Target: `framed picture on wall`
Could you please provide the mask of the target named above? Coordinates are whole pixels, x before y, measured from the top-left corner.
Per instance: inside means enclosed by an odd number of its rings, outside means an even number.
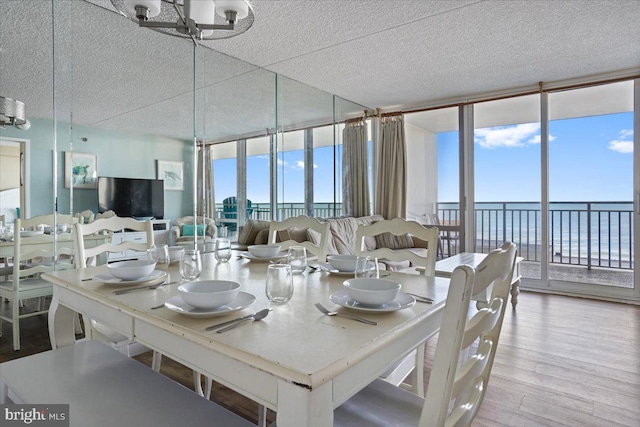
[[[65,188],[71,188],[71,187],[79,189],[93,189],[97,188],[97,155],[88,153],[72,152],[65,152]]]
[[[157,160],[157,179],[164,180],[164,190],[184,190],[183,173],[183,162],[165,161]]]

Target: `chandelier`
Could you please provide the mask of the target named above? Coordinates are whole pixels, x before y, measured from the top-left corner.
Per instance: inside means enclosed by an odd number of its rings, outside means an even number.
[[[15,127],[22,130],[26,130],[30,128],[30,123],[26,118],[26,108],[24,103],[7,97],[0,96],[0,129],[4,129],[7,125]]]
[[[114,7],[122,14],[137,23],[140,27],[144,27],[176,37],[190,38],[194,41],[230,38],[245,32],[251,27],[254,21],[253,9],[248,0],[110,0]]]

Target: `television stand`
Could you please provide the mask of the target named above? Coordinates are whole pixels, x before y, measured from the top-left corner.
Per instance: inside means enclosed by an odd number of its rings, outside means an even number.
[[[154,243],[157,245],[169,243],[169,237],[171,220],[165,219],[160,220],[152,220],[154,235]],[[146,243],[146,233],[144,232],[121,230],[123,231],[113,233],[113,244],[119,244],[125,241],[130,241],[140,243]],[[109,253],[108,262],[127,260],[142,258],[146,257],[146,253],[132,250],[122,251],[124,252]]]

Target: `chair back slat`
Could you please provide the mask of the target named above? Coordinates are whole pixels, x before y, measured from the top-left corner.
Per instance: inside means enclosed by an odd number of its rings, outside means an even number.
[[[362,224],[358,226],[356,233],[356,255],[368,255],[386,259],[393,261],[409,261],[414,265],[423,268],[426,276],[435,276],[435,266],[437,251],[437,242],[439,232],[437,227],[427,228],[414,221],[407,221],[401,218],[393,218],[395,219],[379,221],[369,225]],[[426,254],[421,254],[414,251],[414,248],[400,249],[378,248],[371,250],[365,250],[365,238],[377,236],[388,232],[395,236],[399,236],[407,234],[426,242],[427,244]]]
[[[282,249],[287,249],[292,246],[304,246],[309,253],[317,256],[319,262],[325,262],[327,254],[327,244],[330,231],[330,227],[329,223],[322,223],[317,219],[302,215],[303,216],[291,217],[279,222],[271,222],[269,229],[268,240],[269,244],[275,244],[278,236],[278,231],[284,231],[293,228],[314,230],[319,236],[319,241],[317,244],[309,240],[301,242],[288,239],[278,243]]]
[[[502,247],[491,252],[476,269],[466,266],[458,266],[452,274],[437,347],[424,405],[419,424],[420,427],[469,425],[478,410],[484,396],[495,354],[509,294],[511,278],[515,267],[516,249],[514,243],[505,243]],[[492,285],[489,306],[470,316],[470,309],[472,296]],[[474,343],[478,343],[475,352],[468,357],[474,347]]]

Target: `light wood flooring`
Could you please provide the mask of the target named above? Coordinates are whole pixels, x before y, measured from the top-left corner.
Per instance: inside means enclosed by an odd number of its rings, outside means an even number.
[[[633,426],[640,427],[640,307],[571,297],[522,292],[516,311],[507,312],[486,397],[473,426]],[[22,351],[12,351],[10,324],[3,322],[0,343],[0,362],[49,349],[46,315],[23,320]],[[256,422],[257,405],[217,384],[212,399]],[[164,358],[162,372],[189,387],[192,387],[192,372],[180,365]],[[425,364],[425,378],[428,379],[437,339],[428,341]],[[136,357],[143,363],[150,364],[150,354]],[[9,303],[0,303],[0,311],[8,312]]]

